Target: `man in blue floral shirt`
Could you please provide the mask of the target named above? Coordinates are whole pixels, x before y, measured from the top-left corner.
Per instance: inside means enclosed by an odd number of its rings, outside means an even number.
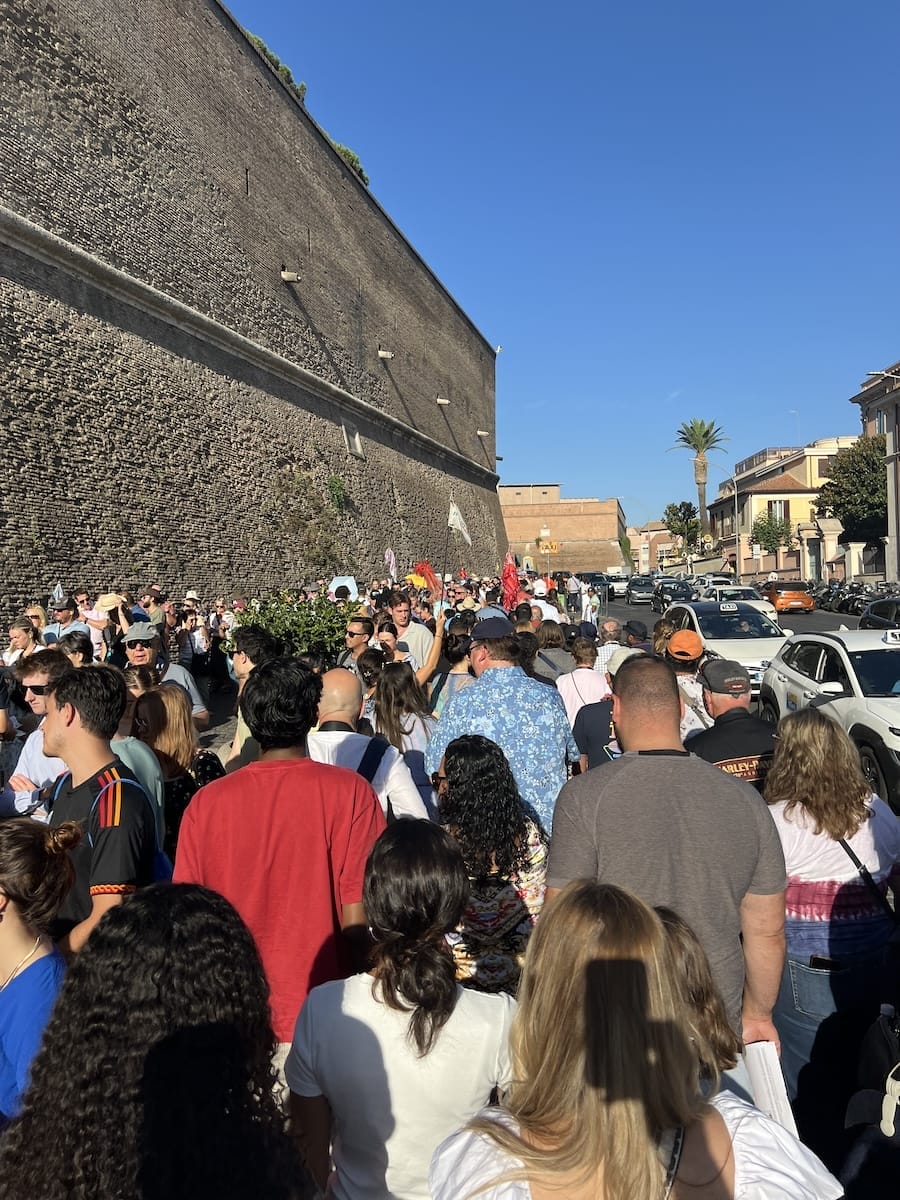
[[[523,800],[531,807],[549,833],[556,799],[567,778],[566,762],[578,762],[579,755],[559,692],[527,676],[518,664],[519,650],[514,625],[507,618],[491,616],[473,626],[470,659],[477,683],[456,693],[446,704],[424,756],[427,772],[437,773],[447,745],[459,736],[478,733],[499,745],[507,757]]]

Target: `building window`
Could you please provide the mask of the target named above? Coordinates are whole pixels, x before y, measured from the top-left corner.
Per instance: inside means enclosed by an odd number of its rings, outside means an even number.
[[[882,434],[886,433],[886,415],[884,409],[877,409],[875,415],[875,434]]]
[[[774,500],[767,502],[767,508],[768,514],[772,519],[786,521],[790,521],[789,505],[789,501],[785,500]]]

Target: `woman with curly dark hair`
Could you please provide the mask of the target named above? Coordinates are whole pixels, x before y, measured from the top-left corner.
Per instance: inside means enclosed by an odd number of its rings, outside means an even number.
[[[82,839],[81,827],[75,823],[66,823],[54,828],[25,817],[0,821],[0,1128],[18,1112],[31,1061],[36,1053],[42,1033],[62,983],[65,967],[63,958],[48,936],[49,926],[76,878],[68,852]]]
[[[271,1059],[275,1044],[268,1009],[269,991],[253,939],[232,906],[221,896],[197,885],[148,886],[108,911],[71,967],[44,1035],[21,1111],[0,1142],[0,1198],[8,1200],[296,1200],[308,1193],[306,1177],[275,1098]]]
[[[481,735],[466,735],[449,742],[440,768],[432,780],[438,795],[439,820],[460,845],[472,889],[465,913],[451,941],[459,981],[478,990],[516,992],[528,939],[544,902],[547,839],[538,822],[525,809],[509,764],[500,747]]]
[[[313,988],[301,1011],[285,1070],[291,1093],[291,1117],[315,1180],[324,1191],[330,1170],[329,1149],[333,1145],[334,1172],[326,1194],[345,1200],[391,1196],[401,1200],[427,1200],[429,1159],[441,1139],[476,1112],[495,1087],[509,1085],[508,1036],[514,1005],[509,997],[479,995],[459,987],[444,938],[459,922],[468,894],[468,880],[457,844],[438,825],[402,817],[382,834],[371,851],[366,868],[363,901],[374,944],[370,972]]]

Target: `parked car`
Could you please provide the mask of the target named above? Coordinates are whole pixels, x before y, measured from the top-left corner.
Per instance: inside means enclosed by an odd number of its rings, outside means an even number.
[[[654,612],[664,613],[669,606],[678,601],[689,601],[693,598],[694,590],[689,582],[666,577],[657,580],[651,600],[651,607]]]
[[[687,604],[675,604],[664,615],[675,624],[676,630],[687,629],[695,631],[702,637],[706,651],[722,657],[740,662],[747,670],[750,676],[753,696],[758,696],[764,670],[783,644],[789,632],[783,630],[763,613],[747,602],[737,601],[716,603],[706,601]]]
[[[629,580],[628,576],[620,574],[609,574],[607,577],[611,592],[611,596],[618,597],[624,597]]]
[[[606,598],[609,588],[609,578],[605,573],[599,572],[583,572],[580,577],[588,587],[593,587],[597,593],[602,598]]]
[[[900,595],[881,598],[870,603],[860,616],[859,629],[893,629],[900,628]]]
[[[654,581],[652,577],[645,575],[635,575],[628,580],[625,591],[625,602],[630,605],[646,603],[651,604],[654,590]]]
[[[790,638],[772,660],[763,677],[760,698],[762,716],[774,723],[789,712],[815,705],[837,720],[857,745],[863,769],[874,792],[900,813],[900,629],[862,629],[799,634]]]
[[[697,598],[703,600],[720,602],[741,600],[751,604],[763,612],[772,620],[777,622],[777,611],[771,602],[763,598],[754,587],[731,584],[710,587],[703,590]]]
[[[769,580],[759,585],[762,596],[773,604],[777,612],[791,611],[806,612],[811,612],[815,610],[815,602],[805,583],[798,581]]]

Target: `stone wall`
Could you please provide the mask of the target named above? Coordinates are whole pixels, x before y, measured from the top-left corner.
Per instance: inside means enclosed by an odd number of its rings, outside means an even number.
[[[391,545],[403,570],[425,554],[442,570],[450,496],[459,504],[473,538],[473,549],[450,545],[449,566],[494,571],[505,547],[494,472],[494,351],[226,13],[214,0],[60,0],[52,5],[26,0],[5,8],[0,47],[5,96],[18,102],[0,123],[0,356],[5,465],[0,484],[5,559],[0,594],[4,607],[34,597],[57,580],[99,588],[159,580],[169,587],[248,592],[295,582],[338,561],[361,574],[383,573],[383,550]],[[282,282],[281,265],[300,276],[297,282]]]

